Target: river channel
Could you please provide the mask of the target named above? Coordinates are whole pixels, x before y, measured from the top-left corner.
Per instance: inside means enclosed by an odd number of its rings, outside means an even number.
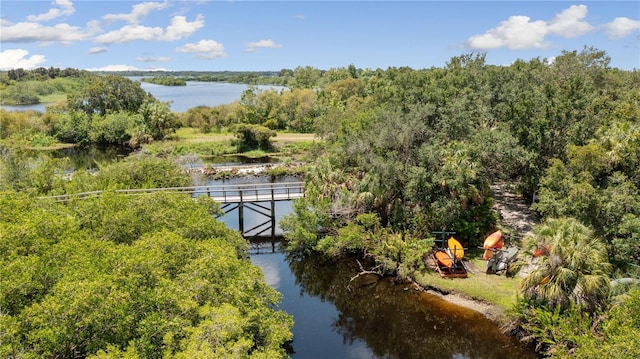
[[[496,324],[477,312],[449,303],[434,295],[385,279],[380,280],[374,276],[364,276],[353,282],[351,290],[346,289],[350,279],[358,270],[354,260],[331,261],[319,256],[298,256],[287,254],[282,250],[281,231],[277,224],[281,218],[291,212],[291,201],[276,202],[276,237],[251,238],[250,260],[262,269],[267,282],[282,294],[281,309],[292,315],[295,323],[293,329],[294,338],[291,344],[291,357],[299,359],[404,358],[456,359],[539,358],[533,351],[524,348],[512,338],[500,334]],[[143,85],[160,100],[172,99],[172,111],[181,111],[203,103],[210,106],[239,99],[246,86],[223,86],[217,89],[233,90],[232,97],[215,96],[217,83],[209,83],[167,88]],[[54,152],[54,157],[68,157],[71,161],[71,171],[80,168],[93,168],[96,163],[106,163],[127,155],[126,150],[93,148],[89,150],[68,149]],[[302,179],[297,177],[254,177],[210,181],[208,185],[261,183],[275,181],[296,182]],[[246,210],[244,228],[250,228],[265,221],[262,215]],[[220,219],[233,229],[239,228],[237,211],[231,211]],[[202,93],[204,97],[194,102],[186,93]]]
[[[359,272],[354,259],[335,261],[318,256],[304,256],[287,254],[280,236],[273,238],[267,236],[250,239],[250,260],[262,269],[266,282],[282,294],[281,309],[292,315],[295,323],[293,328],[294,338],[291,351],[292,358],[445,358],[460,359],[539,358],[536,354],[520,345],[515,339],[502,335],[495,324],[480,313],[448,302],[435,295],[416,289],[412,285],[394,283],[391,279],[379,279],[375,276],[363,276],[353,282],[351,288],[346,288],[351,278]],[[301,181],[296,177],[285,177],[276,179],[269,177],[246,177],[242,178],[211,181],[209,185]],[[276,202],[276,226],[283,216],[291,213],[291,201]],[[245,212],[245,229],[264,221],[261,215]],[[230,228],[238,229],[238,214],[232,211],[221,218]],[[282,233],[278,228],[277,235]]]

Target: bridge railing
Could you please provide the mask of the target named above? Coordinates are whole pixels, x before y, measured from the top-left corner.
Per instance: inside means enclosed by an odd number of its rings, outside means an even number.
[[[109,191],[98,191],[84,192],[75,194],[40,197],[42,199],[51,199],[57,202],[65,202],[75,199],[86,199],[99,197],[106,192],[111,192],[128,196],[142,195],[159,192],[190,194],[193,197],[208,196],[221,203],[233,203],[289,200],[304,197],[304,182],[281,182],[279,183],[223,185],[214,185],[179,187],[158,188],[144,189],[125,189]]]

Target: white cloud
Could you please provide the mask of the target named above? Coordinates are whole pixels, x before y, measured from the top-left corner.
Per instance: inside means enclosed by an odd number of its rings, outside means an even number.
[[[267,284],[275,289],[279,289],[281,281],[280,273],[277,266],[278,265],[267,263],[266,262],[260,265],[259,265],[263,273],[265,281]]]
[[[150,27],[134,24],[126,25],[119,29],[98,36],[93,40],[97,43],[105,44],[120,43],[125,43],[135,41],[150,41],[154,40],[161,41],[174,41],[188,36],[204,26],[204,19],[202,15],[198,15],[194,22],[188,22],[184,16],[176,16],[172,18],[169,26],[165,29],[158,27]]]
[[[33,22],[22,22],[6,26],[0,27],[0,41],[4,43],[50,42],[61,42],[67,44],[76,41],[87,39],[91,34],[82,31],[80,27],[75,26],[71,26],[65,23],[56,24],[55,26],[46,26]]]
[[[34,55],[30,57],[26,56],[30,53],[26,50],[20,49],[7,49],[9,50],[0,51],[0,70],[4,71],[14,69],[20,68],[27,69],[32,69],[37,67],[47,61],[45,57],[41,55]]]
[[[171,58],[169,57],[138,57],[137,56],[136,61],[141,62],[166,62],[171,61]]]
[[[626,17],[617,17],[612,22],[605,25],[605,30],[610,39],[619,39],[624,37],[636,30],[640,29],[640,21],[633,20]]]
[[[507,47],[511,49],[524,49],[533,47],[538,48],[546,48],[548,45],[544,38],[548,31],[545,21],[535,21],[531,22],[529,17],[525,16],[511,16],[508,20],[501,22],[498,27],[488,30],[485,34],[472,36],[467,41],[467,45],[473,49],[489,49],[503,47]]]
[[[137,41],[148,41],[158,39],[163,33],[163,29],[159,27],[149,27],[138,25],[126,25],[121,28],[95,37],[94,42],[101,44],[122,43]]]
[[[549,32],[565,37],[571,38],[583,35],[592,31],[594,27],[588,23],[583,21],[587,14],[587,5],[574,5],[564,10],[549,22],[548,27]]]
[[[182,38],[187,37],[204,26],[204,18],[201,14],[197,15],[197,16],[195,21],[191,22],[186,21],[186,16],[176,16],[172,18],[170,23],[162,37],[162,40],[171,41],[178,40]]]
[[[67,16],[73,14],[75,11],[75,9],[72,2],[68,0],[57,0],[53,3],[59,6],[59,8],[52,8],[46,13],[38,15],[30,15],[26,18],[30,21],[34,22],[47,21],[63,16]]]
[[[265,40],[261,40],[256,42],[246,43],[245,46],[246,46],[244,52],[254,52],[258,50],[260,48],[280,48],[283,46],[280,44],[276,44],[273,40],[269,39]]]
[[[88,50],[89,55],[90,54],[95,54],[104,53],[108,51],[108,48],[106,47],[93,47]]]
[[[594,30],[596,28],[584,20],[587,15],[587,5],[573,5],[558,14],[548,22],[543,20],[532,21],[528,16],[511,16],[506,20],[501,22],[498,27],[490,29],[483,34],[470,37],[465,44],[470,48],[483,50],[504,47],[512,49],[545,48],[549,46],[545,36],[552,34],[568,38],[578,37]]]
[[[197,43],[188,43],[181,47],[176,48],[176,51],[184,53],[194,53],[196,57],[201,59],[210,60],[221,58],[228,55],[225,53],[223,44],[217,42],[213,40],[202,40]]]
[[[84,70],[91,71],[132,71],[143,70],[141,69],[133,66],[121,64],[116,64],[118,65],[109,65],[97,68],[88,68]]]
[[[145,2],[138,4],[132,6],[132,12],[125,14],[107,14],[102,17],[105,21],[113,22],[121,20],[127,22],[131,24],[138,24],[140,18],[146,17],[151,11],[156,10],[161,10],[170,6],[168,1],[161,2]]]

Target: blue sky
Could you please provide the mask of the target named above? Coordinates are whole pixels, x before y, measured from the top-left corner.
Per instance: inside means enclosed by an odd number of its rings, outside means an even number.
[[[92,1],[86,0],[10,1],[0,0],[0,69],[47,67],[74,68],[93,70],[146,70],[247,71],[293,69],[302,65],[325,69],[354,65],[359,68],[371,69],[406,66],[417,69],[445,66],[452,57],[472,53],[486,53],[487,64],[507,65],[518,59],[529,60],[536,58],[551,60],[564,51],[580,51],[586,46],[605,51],[611,58],[611,66],[627,70],[640,69],[640,1],[272,1]]]

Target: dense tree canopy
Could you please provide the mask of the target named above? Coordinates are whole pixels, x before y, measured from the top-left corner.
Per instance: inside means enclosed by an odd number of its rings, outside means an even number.
[[[196,200],[187,195],[159,193],[151,195],[129,197],[106,192],[99,198],[77,199],[64,203],[28,195],[27,191],[2,190],[0,194],[0,321],[0,357],[94,357],[163,358],[224,357],[277,358],[286,356],[282,345],[291,339],[292,318],[277,309],[279,294],[265,283],[261,271],[247,259],[247,242],[235,231],[214,218],[220,207],[207,198]],[[189,181],[185,174],[177,174],[174,165],[155,159],[120,163],[100,171],[98,178],[80,173],[72,181],[52,184],[54,193],[64,189],[73,191],[92,183],[100,189],[132,188],[179,185]],[[23,177],[33,179],[38,177],[24,168]]]
[[[529,277],[524,294],[537,305],[519,308],[531,335],[554,343],[566,340],[569,331],[552,334],[545,330],[565,320],[578,327],[589,325],[610,338],[621,334],[601,323],[597,316],[613,307],[605,292],[592,291],[594,284],[603,285],[607,276],[632,277],[640,263],[640,72],[610,68],[608,54],[587,46],[580,51],[562,51],[553,62],[539,59],[519,60],[508,66],[487,66],[484,53],[455,56],[441,68],[415,69],[405,67],[381,69],[335,68],[324,71],[307,66],[264,75],[285,78],[290,89],[262,91],[250,87],[238,102],[214,107],[198,107],[178,116],[148,97],[136,84],[115,76],[104,76],[69,97],[68,106],[52,107],[44,116],[0,113],[0,138],[44,143],[52,139],[80,143],[128,141],[135,144],[164,138],[182,124],[206,132],[238,129],[240,143],[267,144],[273,130],[317,133],[326,143],[326,151],[311,164],[306,175],[306,197],[295,205],[295,214],[284,222],[291,249],[321,252],[330,255],[354,254],[374,256],[385,271],[406,275],[421,268],[416,254],[431,244],[432,231],[452,230],[465,247],[476,247],[499,223],[493,208],[491,185],[503,181],[513,185],[548,224],[537,239],[555,249],[551,257],[542,257],[540,271]],[[5,150],[0,184],[5,188],[50,193],[65,186],[47,178],[57,178],[53,170],[34,172],[32,164]],[[617,324],[624,321],[614,309],[605,319]],[[85,186],[75,179],[67,183],[66,190]],[[261,76],[249,73],[241,76],[255,84]],[[577,339],[557,350],[574,350]],[[580,308],[590,308],[586,317],[573,313]],[[141,179],[132,177],[126,181],[140,185]],[[556,249],[560,247],[573,248],[569,254]],[[594,263],[582,259],[586,256],[597,257]],[[588,354],[589,342],[581,342]],[[110,351],[129,350],[121,346]],[[124,226],[135,233],[137,227]],[[597,252],[585,252],[585,246]]]

